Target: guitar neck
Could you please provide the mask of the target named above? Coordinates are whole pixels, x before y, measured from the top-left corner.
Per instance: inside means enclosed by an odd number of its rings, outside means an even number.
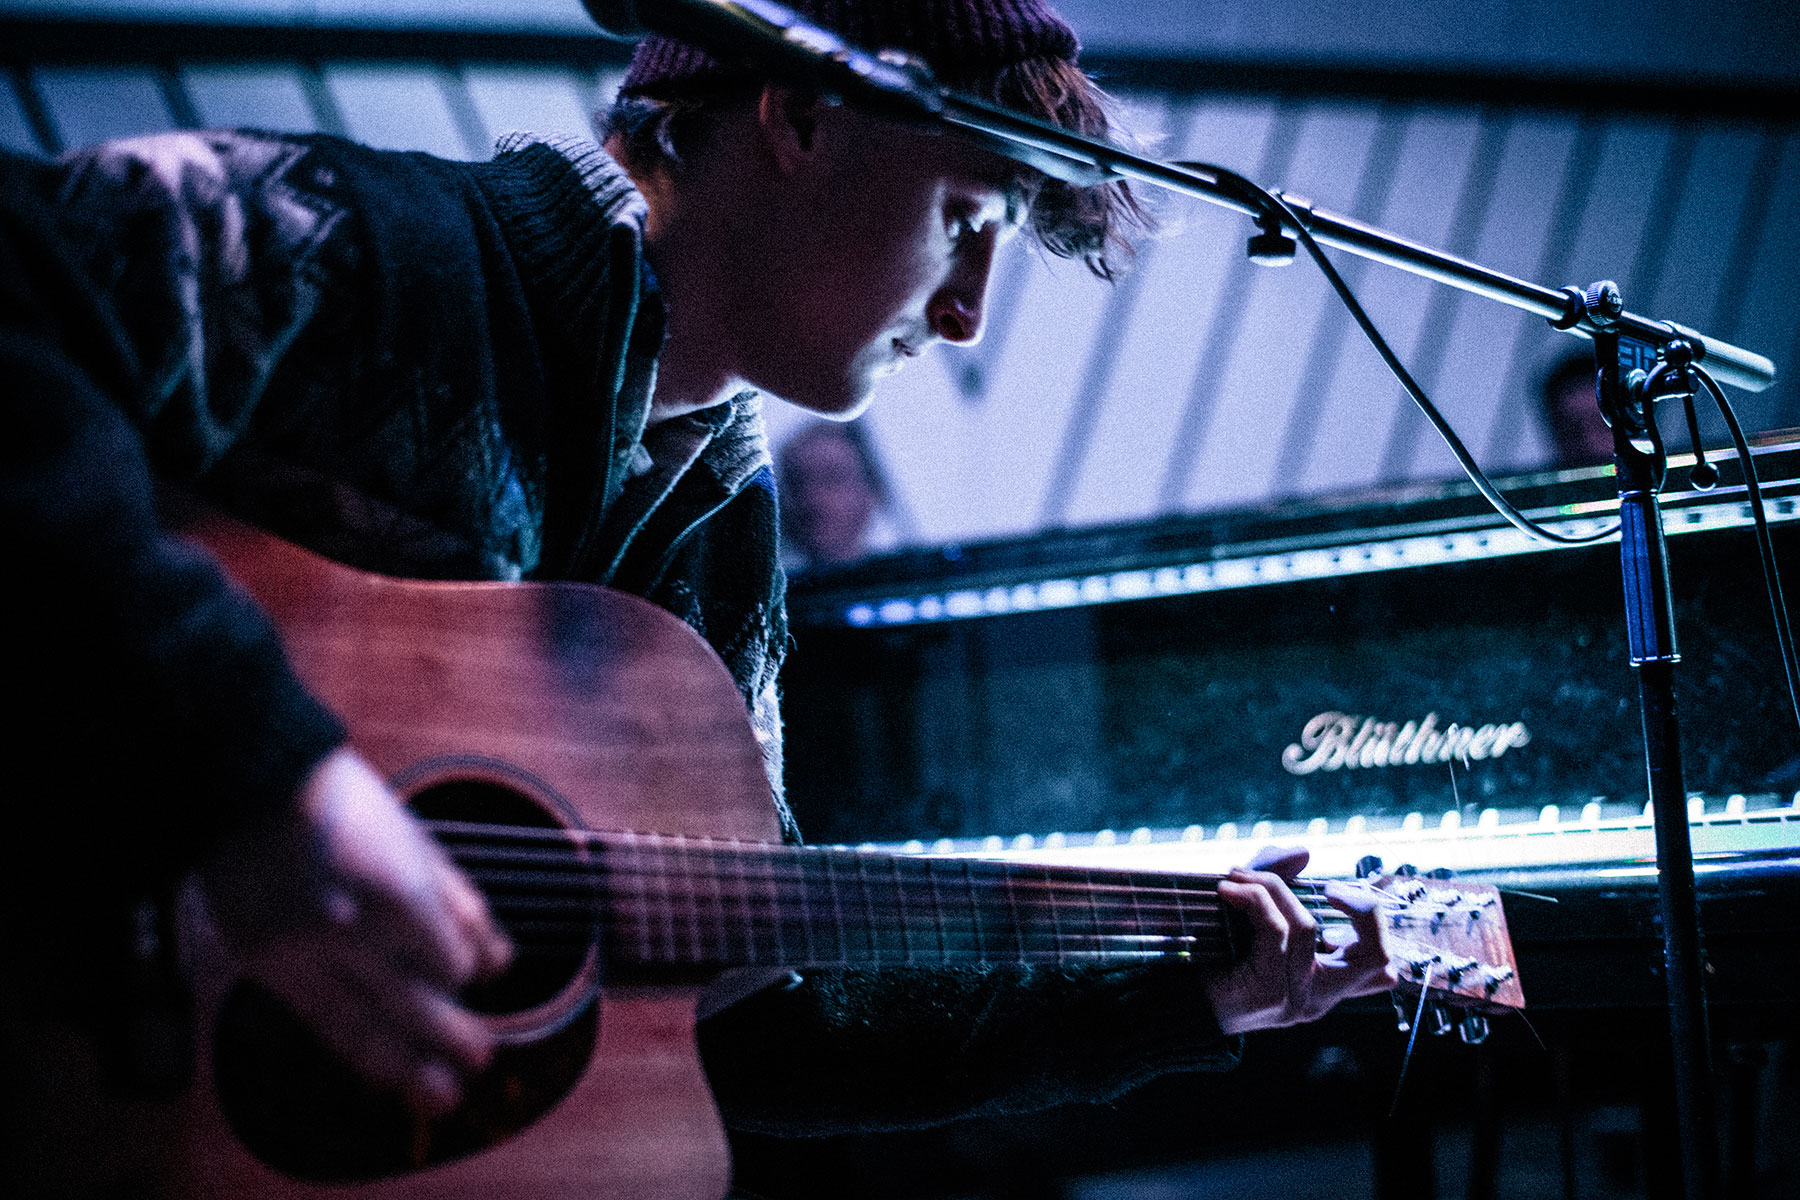
[[[610,964],[622,966],[858,966],[1121,963],[1172,959],[1214,963],[1235,958],[1231,922],[1210,877],[1097,870],[622,833],[563,835],[555,831],[437,823],[437,834],[480,885],[524,949],[592,942],[597,932]]]

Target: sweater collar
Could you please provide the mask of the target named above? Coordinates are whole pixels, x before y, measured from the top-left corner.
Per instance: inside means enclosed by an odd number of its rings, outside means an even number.
[[[605,150],[591,141],[573,134],[514,132],[502,136],[495,144],[496,161],[504,161],[517,154],[526,155],[517,164],[553,192],[567,191],[567,183],[551,177],[559,173],[534,155],[526,153],[534,147],[542,147],[552,152],[573,170],[589,201],[597,205],[608,224],[632,224],[641,234],[647,215],[646,203],[626,172]]]

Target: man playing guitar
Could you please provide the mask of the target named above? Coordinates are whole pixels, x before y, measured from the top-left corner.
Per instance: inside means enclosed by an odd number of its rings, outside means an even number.
[[[7,1019],[69,1018],[101,1025],[125,977],[97,947],[143,940],[135,903],[190,876],[227,951],[354,1069],[427,1113],[449,1111],[495,1051],[492,1030],[458,999],[464,985],[503,970],[513,952],[481,896],[293,674],[266,619],[203,555],[159,526],[152,478],[353,567],[416,579],[579,580],[638,594],[686,620],[723,658],[749,712],[785,836],[798,838],[781,799],[776,675],[786,636],[760,394],[844,420],[864,410],[878,380],[935,344],[977,341],[995,257],[1020,230],[1109,278],[1141,213],[1123,185],[1077,190],[975,149],[728,69],[692,48],[655,37],[640,47],[600,147],[568,139],[507,138],[493,163],[460,164],[369,150],[326,137],[182,133],[94,147],[50,164],[8,158],[0,207],[0,360],[8,377],[4,519],[29,580],[12,656],[28,709],[9,732],[18,785],[30,842],[54,851],[18,865],[6,886],[24,958],[47,982],[35,995],[8,996]],[[1216,893],[1253,931],[1244,957],[1218,971],[1146,966],[822,970],[722,1009],[700,1025],[708,1075],[727,1120],[750,1128],[823,1130],[916,1123],[1109,1096],[1163,1071],[1230,1064],[1236,1033],[1317,1018],[1341,999],[1391,987],[1395,976],[1372,903],[1340,894],[1354,938],[1321,952],[1315,915],[1287,887],[1306,859],[1295,852],[1219,881]],[[1091,134],[1109,130],[1107,100],[1075,66],[1075,35],[1041,0],[819,0],[797,6],[855,43],[918,53],[945,82]]]

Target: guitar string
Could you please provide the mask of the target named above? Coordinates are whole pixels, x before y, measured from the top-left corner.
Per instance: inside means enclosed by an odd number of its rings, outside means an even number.
[[[838,847],[811,847],[726,839],[620,831],[589,831],[437,821],[426,824],[445,837],[456,839],[451,845],[487,850],[521,842],[538,842],[544,849],[525,852],[520,861],[549,862],[588,862],[588,855],[626,854],[640,856],[647,852],[680,856],[699,851],[715,855],[762,856],[798,862],[855,861],[904,864],[915,870],[954,863],[961,867],[992,872],[1015,870],[1043,871],[1049,879],[1057,873],[1139,878],[1152,877],[1215,881],[1230,877],[1218,874],[1136,870],[981,858],[909,856]],[[1291,882],[1297,887],[1318,887],[1321,881],[1303,878]]]
[[[959,879],[834,880],[803,870],[733,871],[731,880],[740,886],[710,897],[692,885],[700,881],[721,882],[719,873],[689,871],[680,872],[617,865],[589,869],[576,876],[496,870],[479,866],[471,868],[472,877],[503,893],[508,888],[536,888],[540,894],[520,901],[551,909],[561,904],[580,910],[599,895],[628,893],[633,881],[682,881],[683,891],[671,894],[672,902],[693,902],[706,909],[724,904],[761,910],[828,903],[832,886],[837,883],[859,893],[866,889],[873,898],[912,892],[915,905],[931,911],[967,911],[969,902],[956,895],[946,907],[941,896],[942,884],[956,888],[967,881]],[[1205,898],[1205,893],[1185,889],[1097,883],[1090,887],[1078,882],[1052,882],[1019,877],[983,882],[990,899],[1001,890],[990,883],[1010,884],[1029,903],[1045,908],[1073,896],[1125,913],[1192,918],[1191,925],[1232,911],[1229,903]],[[1349,923],[1351,918],[1326,902],[1307,897],[1295,897],[1316,918]],[[1402,909],[1384,914],[1384,919],[1409,924],[1431,923],[1432,915],[1410,917]],[[552,889],[568,893],[562,896],[541,894]],[[766,884],[753,892],[742,884]],[[893,906],[910,907],[902,896]]]
[[[890,880],[834,880],[801,871],[734,872],[734,882],[768,885],[754,890],[739,886],[726,893],[718,874],[691,873],[680,876],[684,888],[669,893],[668,906],[690,905],[707,913],[722,908],[758,912],[829,905],[834,886],[862,893],[885,909],[903,910],[916,907],[935,913],[1020,907],[1017,897],[1021,892],[1025,903],[1045,910],[1078,893],[1091,907],[1104,905],[1110,919],[1127,929],[1139,926],[1141,916],[1175,918],[1176,926],[1215,927],[1229,919],[1229,904],[1198,899],[1199,893],[1182,890],[1124,886],[1084,888],[1075,884],[1044,886],[1039,880],[1010,879],[1015,898],[1009,905],[995,900],[1001,889],[986,888],[987,900],[972,903],[957,895],[944,905],[941,884],[967,881],[914,879],[897,884]],[[615,905],[632,890],[631,884],[657,878],[666,883],[677,876],[665,871],[602,869],[588,871],[576,878],[476,868],[471,875],[497,893],[491,900],[498,906],[545,911],[586,911],[594,901],[611,894]],[[1397,908],[1380,916],[1393,927],[1441,926],[1454,910],[1414,915]],[[1314,917],[1333,924],[1351,924],[1353,918],[1332,906],[1301,901]],[[713,896],[692,886],[697,880],[714,882]],[[519,896],[508,889],[536,888],[539,894]],[[563,895],[542,894],[552,886]]]
[[[518,879],[494,880],[477,870],[476,879],[499,889],[489,900],[498,911],[547,915],[572,914],[586,921],[597,903],[613,895],[607,908],[643,915],[666,912],[678,919],[747,917],[768,923],[806,928],[827,922],[819,910],[832,903],[823,881],[793,874],[761,880],[772,885],[766,890],[705,893],[692,888],[670,893],[661,905],[646,905],[629,897],[630,886],[614,875],[584,881],[584,894],[569,896],[516,895],[505,890],[505,885],[517,885]],[[958,896],[946,910],[937,891],[911,880],[912,904],[883,880],[885,886],[871,889],[863,908],[873,905],[888,926],[906,925],[960,931],[953,917],[972,912],[975,925],[983,908],[1005,917],[1011,909],[1021,918],[1038,912],[1061,919],[1060,891],[1034,894],[1032,888],[1014,888],[1015,898],[1010,904],[996,903],[991,893],[987,903],[970,906]],[[1072,913],[1078,932],[1085,936],[1139,936],[1150,932],[1165,937],[1164,925],[1180,931],[1221,930],[1229,918],[1224,905],[1163,904],[1089,895],[1089,906],[1109,928],[1106,933]],[[1442,925],[1430,918],[1391,914],[1381,917],[1390,926],[1403,929]],[[1351,926],[1351,917],[1333,908],[1316,912],[1323,925]],[[932,919],[907,920],[908,909],[923,909]],[[1163,921],[1144,921],[1146,915]]]
[[[563,906],[526,899],[496,904],[502,912],[531,912],[530,929],[548,934],[562,929],[587,941],[598,923],[638,930],[648,921],[683,922],[694,929],[727,921],[725,941],[789,940],[804,941],[818,932],[822,918],[806,904],[784,911],[770,906],[784,897],[756,897],[757,903],[726,901],[722,895],[712,898],[688,896],[653,907],[632,902],[608,906],[598,915],[591,904]],[[1013,920],[987,920],[989,929],[998,924],[1008,932],[991,935],[984,931],[978,912],[970,922],[947,919],[913,923],[922,933],[933,933],[946,942],[956,939],[958,952],[981,954],[992,948],[1004,953],[1026,949],[1026,941],[1087,944],[1097,941],[1116,943],[1108,949],[1119,950],[1152,941],[1165,945],[1221,935],[1220,921],[1191,921],[1173,928],[1145,926],[1120,905],[1108,903],[1111,910],[1087,927],[1053,933],[1032,926],[1031,917],[1056,916],[1051,905],[1039,900],[1030,910],[1009,914]],[[885,937],[891,939],[906,933],[905,904],[882,902],[879,915],[889,919],[877,928],[863,930],[857,941]],[[1334,913],[1333,925],[1349,925],[1349,917]],[[574,913],[572,920],[545,920],[560,913]],[[830,922],[825,920],[827,939],[834,933]],[[851,932],[838,933],[840,940],[848,941]],[[999,915],[999,906],[988,906]]]
[[[820,939],[814,926],[803,918],[739,925],[730,913],[695,909],[691,917],[730,921],[721,937],[679,936],[672,923],[659,932],[648,928],[649,923],[670,913],[639,910],[596,921],[538,922],[513,931],[527,946],[547,955],[586,948],[601,940],[612,948],[618,961],[720,963],[774,963],[791,966],[928,961],[1058,963],[1081,961],[1215,961],[1230,957],[1231,943],[1217,930],[1193,929],[1180,934],[1107,934],[1093,930],[1053,931],[1018,927],[995,939],[984,933],[980,924],[948,925],[935,930],[938,954],[920,954],[898,926],[856,935],[837,932],[838,953],[818,953],[819,940],[829,945],[834,939],[830,930]],[[1473,986],[1485,989],[1478,996],[1491,998],[1495,989],[1479,974]],[[643,956],[615,952],[643,945]],[[1436,955],[1412,967],[1441,962]]]
[[[1053,882],[1017,877],[983,880],[979,888],[970,889],[962,878],[929,878],[860,880],[826,878],[824,872],[777,868],[760,872],[732,871],[729,880],[736,885],[727,899],[768,904],[827,902],[833,885],[881,896],[903,891],[920,894],[925,908],[967,909],[971,902],[960,894],[945,901],[930,896],[948,889],[985,893],[990,899],[1010,886],[1036,904],[1066,902],[1069,897],[1149,914],[1210,915],[1233,911],[1230,904],[1196,890],[1136,884]],[[625,891],[634,880],[680,881],[687,893],[700,893],[697,883],[722,883],[724,874],[699,870],[674,871],[615,865],[567,875],[499,869],[484,865],[464,864],[471,876],[498,890],[530,889],[547,905],[566,900],[577,904],[597,893]],[[1297,895],[1296,899],[1311,915],[1335,918],[1346,916],[1328,901]],[[764,884],[753,892],[741,884]],[[1404,906],[1388,906],[1391,913],[1405,911]]]
[[[752,850],[761,843],[722,839],[694,838],[616,831],[596,832],[523,826],[505,826],[433,820],[425,822],[447,836],[454,836],[462,830],[479,831],[510,841],[539,840],[547,845],[569,850],[571,837],[576,836],[602,847],[607,845],[606,839],[659,837],[697,846],[729,847],[738,850]],[[802,847],[768,844],[772,852],[791,852],[801,854],[866,855],[873,860],[885,862],[890,858],[900,858],[908,862],[952,861],[942,857],[888,855],[839,847]],[[1083,869],[1062,864],[1033,864],[1029,862],[957,856],[953,861],[987,866],[1018,867],[1041,866],[1056,870],[1070,871]],[[1496,887],[1493,891],[1556,904],[1555,897],[1512,888]],[[1289,881],[1298,897],[1303,889],[1317,889],[1321,882],[1307,877]],[[1220,879],[1228,877],[1207,873],[1165,872],[1141,872],[1145,874],[1173,874],[1195,879]],[[1370,831],[1371,841],[1384,844],[1374,831]],[[1133,870],[1129,868],[1098,868],[1109,871]],[[1315,911],[1325,911],[1326,905],[1317,905]]]
[[[756,895],[740,892],[706,895],[696,891],[673,893],[663,905],[646,905],[621,896],[615,880],[599,882],[584,896],[518,895],[478,871],[473,878],[496,887],[489,897],[492,907],[511,912],[586,913],[597,903],[610,901],[607,907],[634,906],[647,910],[672,909],[710,913],[721,911],[773,914],[800,913],[786,920],[823,920],[812,909],[832,903],[827,891],[815,886]],[[1144,920],[1145,915],[1164,919],[1177,928],[1222,928],[1230,918],[1223,906],[1193,914],[1188,905],[1149,905],[1094,898],[1094,905],[1104,905],[1104,920],[1128,931],[1155,924]],[[902,913],[913,907],[924,907],[934,914],[978,913],[985,910],[1061,908],[1055,896],[1024,896],[1024,902],[971,904],[959,898],[946,907],[920,894],[917,905],[906,904],[902,898],[882,899],[878,891],[871,891],[867,899],[883,912]],[[1441,926],[1444,922],[1398,914],[1381,917],[1391,927]],[[1352,926],[1352,917],[1333,909],[1315,914],[1321,921]]]
[[[654,835],[671,845],[599,842],[598,858],[565,844],[560,854],[552,848],[512,857],[478,846],[474,852],[454,844],[449,849],[462,861],[533,866],[567,866],[574,874],[619,876],[635,873],[667,878],[715,878],[717,872],[694,872],[688,862],[698,851],[713,862],[728,858],[738,863],[759,863],[769,868],[745,877],[754,880],[823,874],[840,862],[854,881],[867,873],[867,866],[875,863],[884,873],[904,869],[915,877],[901,880],[903,886],[931,887],[943,884],[958,888],[974,881],[985,887],[1010,881],[1044,890],[1059,889],[1086,897],[1089,893],[1113,891],[1136,893],[1138,897],[1173,896],[1191,897],[1202,909],[1219,903],[1206,898],[1217,892],[1207,887],[1229,876],[1154,872],[1124,872],[1114,868],[1092,868],[972,859],[928,859],[831,849],[722,842],[708,839],[675,839]],[[1337,911],[1328,898],[1300,890],[1295,897],[1312,911]],[[967,872],[982,871],[979,881],[947,874],[951,863]],[[680,861],[683,871],[651,865],[650,855],[665,861]],[[1302,879],[1291,882],[1298,889],[1319,888],[1319,881]],[[1190,886],[1149,883],[1149,879],[1189,880]],[[1376,894],[1387,905],[1406,902]],[[622,835],[590,835],[596,839]]]

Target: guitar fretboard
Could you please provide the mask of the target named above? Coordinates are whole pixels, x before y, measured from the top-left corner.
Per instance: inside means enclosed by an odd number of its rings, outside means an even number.
[[[550,830],[438,822],[433,830],[480,885],[515,938],[525,946],[567,946],[599,939],[612,963],[726,966],[878,966],[1013,963],[1101,963],[1170,959],[1221,961],[1234,956],[1229,923],[1211,878],[882,854],[837,848],[807,848],[629,833],[565,834]]]

